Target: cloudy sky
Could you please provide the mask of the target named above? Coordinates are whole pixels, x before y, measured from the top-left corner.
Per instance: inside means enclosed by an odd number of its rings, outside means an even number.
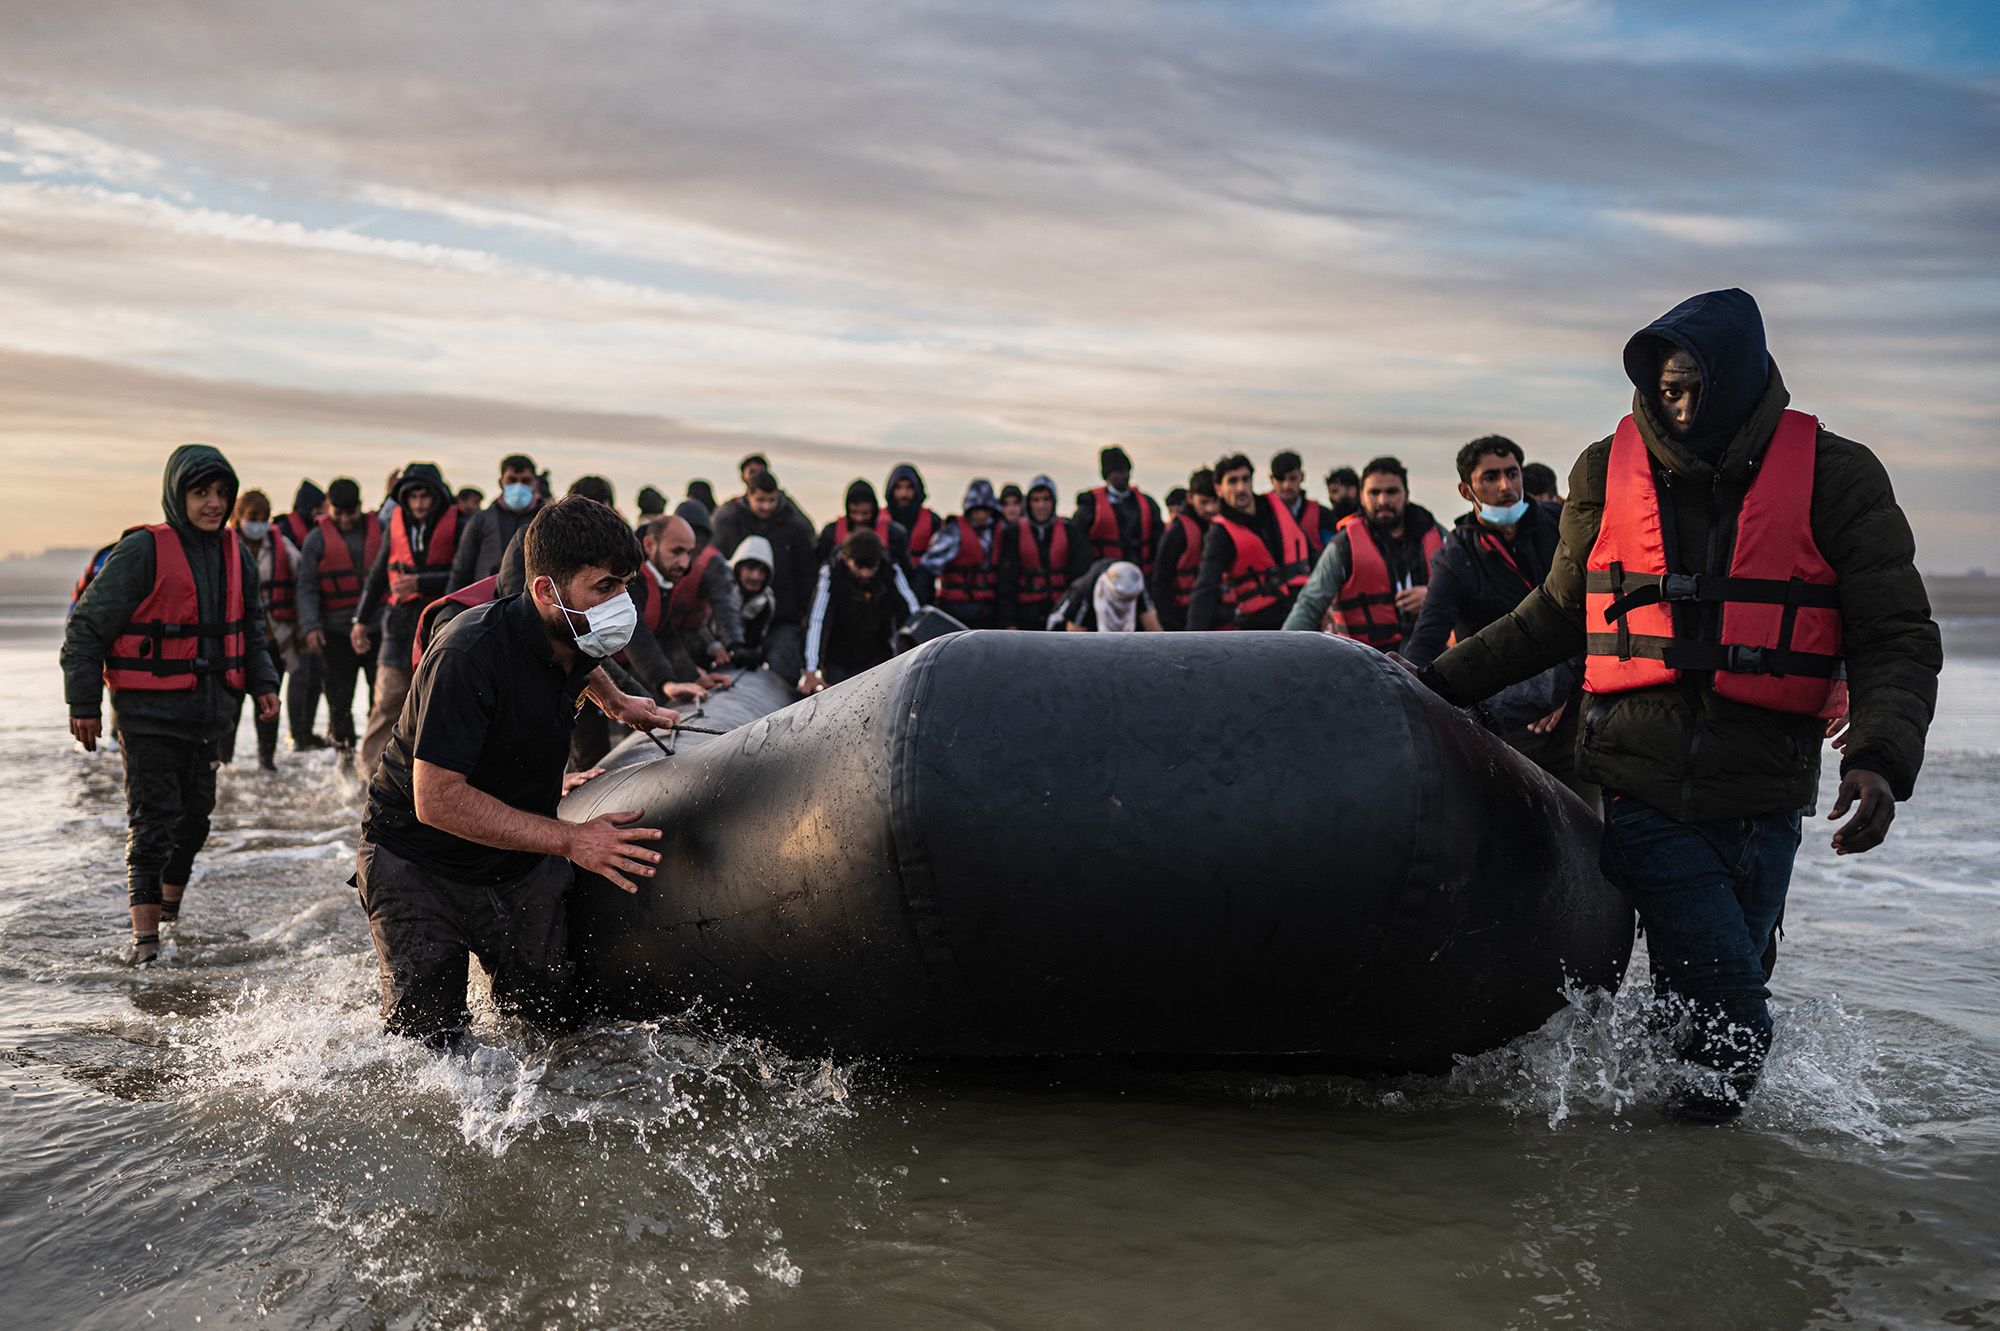
[[[1880,452],[1914,521],[1927,570],[2000,565],[1992,517],[2000,488],[2000,5],[1366,1],[1352,4],[896,3],[329,0],[316,5],[0,1],[0,439],[13,485],[0,553],[95,543],[156,512],[160,459],[185,438],[222,444],[248,480],[287,495],[300,476],[357,475],[372,494],[392,463],[435,457],[454,483],[491,487],[498,455],[522,447],[567,479],[599,470],[621,493],[704,475],[726,489],[739,454],[768,451],[787,488],[823,519],[848,480],[914,460],[947,510],[970,477],[1094,484],[1097,447],[1122,440],[1156,492],[1224,449],[1300,448],[1315,472],[1393,450],[1411,464],[1418,499],[1452,511],[1450,454],[1471,435],[1502,431],[1562,470],[1628,408],[1618,351],[1631,330],[1695,290],[1741,284],[1758,296],[1796,404]]]

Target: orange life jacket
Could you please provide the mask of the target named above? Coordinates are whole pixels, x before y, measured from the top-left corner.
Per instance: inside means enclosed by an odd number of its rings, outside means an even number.
[[[335,526],[331,518],[321,518],[317,525],[322,536],[323,548],[317,572],[323,610],[337,610],[350,608],[358,604],[363,590],[363,580],[377,557],[384,535],[383,526],[377,513],[366,515],[366,529],[362,567],[356,568],[345,537]]]
[[[1001,533],[997,522],[987,529],[993,538],[990,550],[982,549],[977,531],[962,514],[953,519],[959,530],[959,546],[953,557],[939,575],[937,596],[940,601],[991,603],[997,599],[999,558],[1001,553]]]
[[[1261,497],[1275,516],[1280,534],[1280,555],[1275,557],[1256,530],[1237,519],[1232,510],[1225,507],[1217,515],[1235,544],[1235,559],[1225,584],[1235,600],[1235,614],[1239,621],[1262,613],[1286,600],[1294,599],[1309,579],[1312,567],[1305,534],[1283,503],[1270,493]]]
[[[1116,511],[1110,498],[1108,486],[1102,485],[1088,492],[1093,502],[1094,510],[1088,533],[1094,559],[1125,560]],[[1157,540],[1157,525],[1153,509],[1135,484],[1128,489],[1140,513],[1140,550],[1138,558],[1127,561],[1137,563],[1144,572],[1150,574]]]
[[[422,595],[417,579],[421,573],[447,571],[451,568],[461,514],[455,503],[446,502],[444,511],[430,531],[428,542],[421,563],[413,551],[407,527],[406,507],[399,503],[389,522],[390,556],[388,566],[390,592],[388,599],[391,605],[417,604]]]
[[[1067,524],[1059,519],[1051,519],[1049,550],[1045,561],[1030,519],[1023,517],[1015,522],[1019,552],[1020,574],[1016,596],[1017,602],[1030,605],[1050,604],[1063,594],[1068,585],[1069,547]]]
[[[714,545],[707,545],[693,557],[688,570],[676,581],[668,598],[665,612],[667,621],[672,627],[682,630],[697,630],[711,618],[712,608],[702,589],[705,572],[721,555]]]
[[[104,666],[104,680],[112,690],[193,691],[198,675],[222,673],[226,688],[240,693],[245,689],[246,611],[241,548],[236,531],[225,527],[221,534],[225,584],[222,622],[201,622],[196,585],[179,532],[168,523],[145,526],[155,542],[154,583],[110,647]],[[221,658],[199,656],[203,638],[222,640]]]
[[[1348,532],[1350,557],[1346,577],[1329,612],[1329,622],[1332,633],[1362,641],[1383,651],[1393,650],[1403,642],[1401,616],[1395,605],[1396,591],[1372,527],[1361,513],[1356,513],[1343,520],[1339,529]],[[1434,522],[1421,538],[1424,554],[1423,567],[1412,585],[1427,585],[1430,561],[1442,546],[1442,535]]]
[[[448,605],[456,605],[467,609],[490,603],[496,598],[497,573],[475,582],[430,602],[420,613],[412,647],[411,670],[415,670],[436,631],[443,608]]]
[[[1673,570],[1653,465],[1633,418],[1627,415],[1615,432],[1607,467],[1602,522],[1586,566],[1586,691],[1609,694],[1670,684],[1685,671],[1713,671],[1713,689],[1722,697],[1782,712],[1824,716],[1844,709],[1842,642],[1837,577],[1813,541],[1810,519],[1818,428],[1816,417],[1785,410],[1741,502],[1727,573],[1684,574]],[[1677,628],[1672,602],[1696,602]],[[1705,605],[1721,605],[1720,618],[1700,611]]]

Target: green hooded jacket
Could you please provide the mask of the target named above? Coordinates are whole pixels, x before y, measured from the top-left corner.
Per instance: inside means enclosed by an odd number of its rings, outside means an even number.
[[[104,662],[110,648],[150,592],[155,578],[154,538],[142,529],[120,540],[76,604],[67,623],[61,657],[70,716],[101,716]],[[113,729],[121,733],[155,734],[206,742],[232,732],[239,722],[243,693],[228,689],[221,674],[202,674],[191,691],[113,690]],[[201,533],[186,518],[182,496],[190,486],[219,472],[226,476],[232,508],[238,486],[237,476],[221,452],[209,445],[187,444],[177,448],[166,463],[161,504],[167,521],[180,533],[194,579],[203,622],[222,620],[224,592],[221,533]],[[245,631],[247,692],[256,695],[276,692],[279,680],[265,644],[260,616],[250,613]],[[253,557],[242,551],[245,606],[258,604],[258,577]],[[220,656],[219,641],[203,649]]]
[[[1822,429],[1817,439],[1811,537],[1837,574],[1852,728],[1841,772],[1861,768],[1884,775],[1898,800],[1909,799],[1921,765],[1942,663],[1941,641],[1914,558],[1915,540],[1882,465],[1866,447]],[[1733,702],[1714,693],[1708,672],[1690,672],[1671,685],[1610,695],[1583,695],[1578,761],[1583,777],[1683,821],[1703,821],[1809,808],[1816,798],[1824,721]],[[1467,705],[1584,651],[1584,568],[1599,531],[1611,439],[1587,448],[1571,473],[1556,556],[1546,581],[1509,614],[1438,658],[1423,676],[1447,700]],[[1672,506],[1680,567],[1706,568],[1712,531],[1726,543],[1756,460],[1766,447],[1790,398],[1774,362],[1762,394],[1712,466],[1678,445],[1661,426],[1645,394],[1634,394],[1633,415],[1649,452],[1669,477],[1661,502]]]

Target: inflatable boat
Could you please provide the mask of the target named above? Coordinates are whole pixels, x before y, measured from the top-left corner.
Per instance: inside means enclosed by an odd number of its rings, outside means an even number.
[[[1563,982],[1614,987],[1630,955],[1633,916],[1597,869],[1597,817],[1572,794],[1367,646],[1318,634],[1046,634],[987,631],[950,634],[802,702],[768,675],[748,675],[692,721],[723,736],[678,735],[672,757],[636,734],[562,808],[566,819],[635,808],[663,832],[661,874],[631,896],[585,875],[572,896],[572,948],[595,1001],[634,1015],[699,1007],[735,1029],[768,1033],[792,1053],[925,1058],[1063,1056],[1311,1062],[1372,1069],[1436,1069],[1532,1030],[1560,1006]]]

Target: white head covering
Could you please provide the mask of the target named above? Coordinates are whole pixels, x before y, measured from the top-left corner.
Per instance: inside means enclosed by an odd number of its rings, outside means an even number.
[[[1144,587],[1144,578],[1139,568],[1131,562],[1121,561],[1112,564],[1101,574],[1092,592],[1098,632],[1135,632],[1139,599]]]

